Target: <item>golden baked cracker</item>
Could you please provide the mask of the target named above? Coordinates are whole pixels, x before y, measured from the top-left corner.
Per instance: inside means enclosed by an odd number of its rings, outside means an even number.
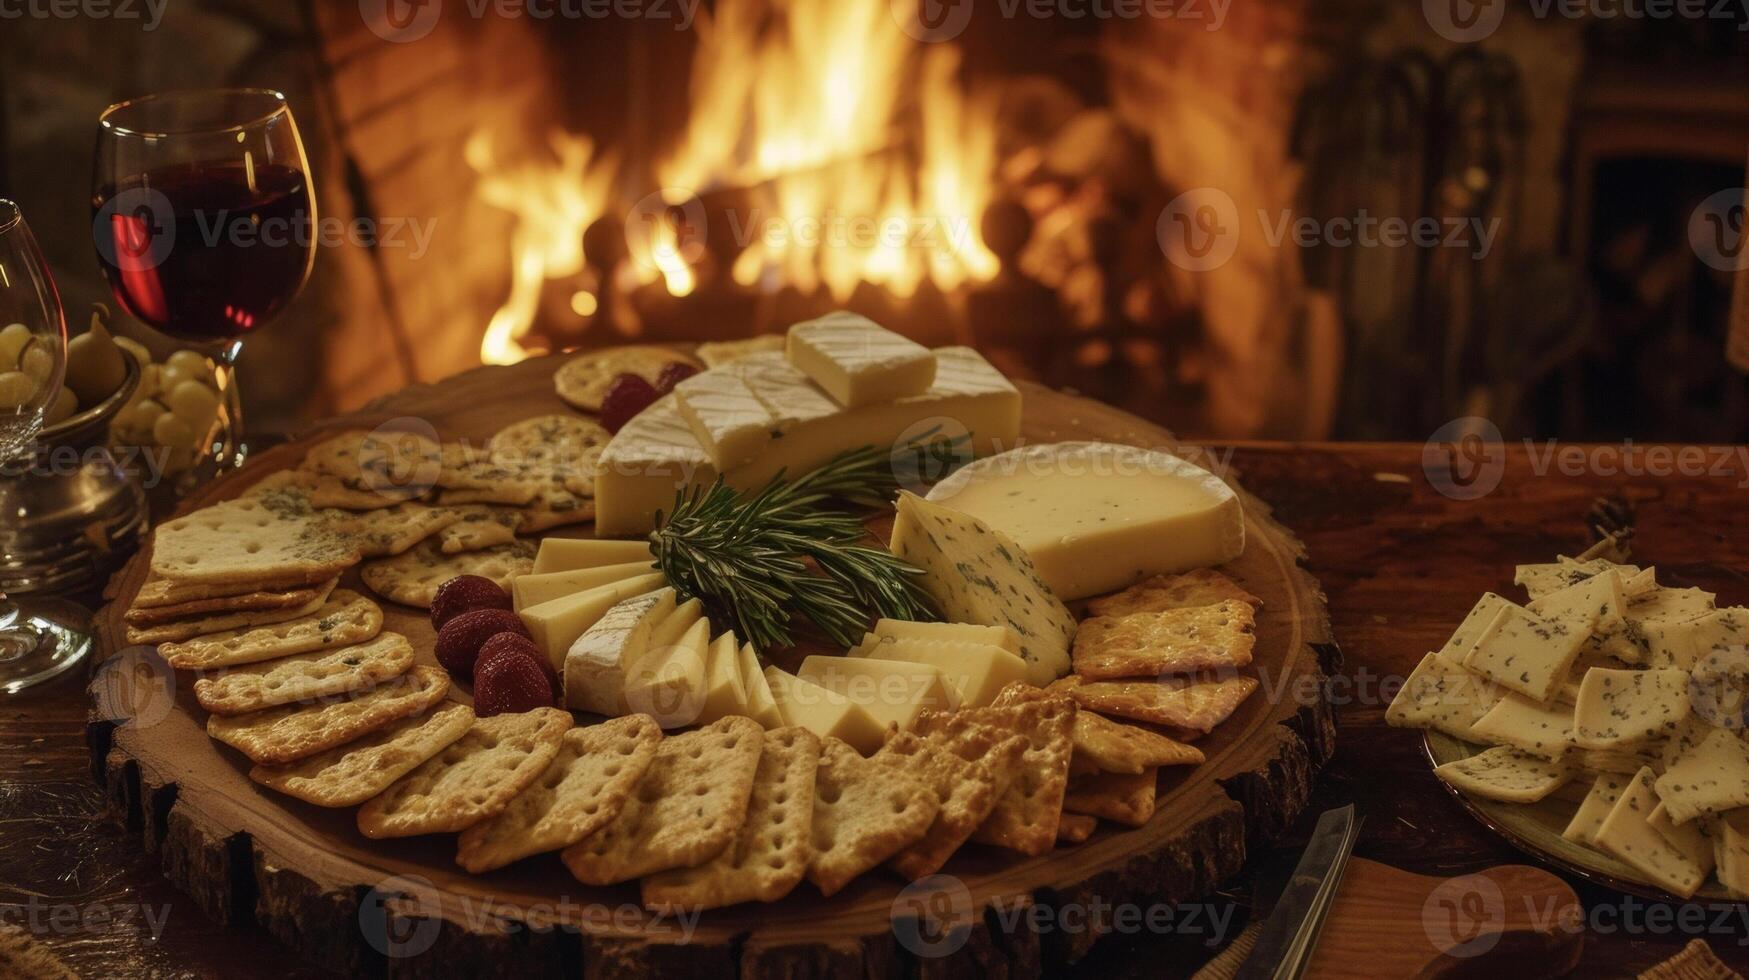
[[[376,637],[383,627],[383,615],[376,603],[350,590],[336,588],[319,608],[303,617],[261,627],[244,627],[195,637],[186,641],[159,645],[159,654],[177,670],[200,670],[242,665],[319,650],[362,643]]]
[[[1054,847],[1073,746],[1073,730],[1077,709],[1074,700],[1060,697],[1001,707],[967,709],[954,713],[923,711],[912,728],[920,734],[937,736],[961,758],[976,759],[977,726],[987,726],[1026,737],[1029,743],[1021,761],[1020,773],[1002,796],[988,819],[974,833],[972,840],[1015,850],[1033,857]]]
[[[1083,710],[1076,713],[1073,734],[1074,751],[1071,762],[1073,772],[1100,771],[1135,774],[1151,767],[1200,764],[1206,759],[1201,751],[1180,741],[1139,726],[1117,722],[1091,711]],[[1004,688],[991,705],[997,707],[1058,696],[1021,682],[1016,682]]]
[[[565,732],[573,725],[572,716],[558,708],[538,708],[531,711],[475,719],[471,728],[458,740],[362,805],[356,821],[363,835],[375,839],[458,832],[500,813],[516,795],[537,779],[558,752]]]
[[[330,519],[337,529],[358,539],[363,557],[370,558],[399,555],[462,519],[463,515],[451,508],[438,507],[416,502],[407,502],[380,509],[335,515]]]
[[[439,549],[443,554],[458,554],[486,549],[514,542],[521,519],[520,513],[514,508],[484,505],[469,505],[451,510],[459,515],[459,520],[441,531],[438,537]]]
[[[1058,830],[1058,842],[1081,843],[1088,839],[1097,828],[1097,819],[1086,814],[1065,812],[1060,819]]]
[[[472,460],[464,464],[451,464],[444,469],[438,478],[439,492],[437,500],[441,505],[452,506],[489,503],[516,506],[528,505],[544,489],[563,485],[550,470],[507,466],[486,457]]]
[[[473,724],[474,712],[469,706],[450,702],[425,715],[406,718],[379,729],[355,741],[310,756],[283,767],[254,766],[248,775],[256,782],[311,804],[332,808],[358,805],[384,791],[394,782],[463,736]]]
[[[1102,772],[1072,777],[1069,781],[1063,804],[1065,810],[1100,817],[1130,827],[1141,827],[1150,819],[1154,811],[1157,783],[1157,769],[1150,768],[1141,773],[1127,774]]]
[[[712,859],[696,867],[668,870],[642,879],[643,904],[655,911],[705,910],[746,901],[773,902],[789,894],[804,877],[811,852],[810,838],[820,746],[819,738],[804,728],[794,726],[766,731],[746,815],[733,843]]]
[[[1258,679],[1247,677],[1212,678],[1197,675],[1188,677],[1166,677],[1150,680],[1084,682],[1067,690],[1082,708],[1135,720],[1198,731],[1206,733],[1229,716],[1258,686]]]
[[[303,607],[322,596],[322,587],[332,587],[328,582],[322,584],[279,590],[258,590],[230,596],[190,600],[175,604],[150,606],[142,606],[136,602],[123,616],[130,626],[148,627],[188,618],[209,616],[217,614],[263,611]]]
[[[406,672],[414,663],[413,645],[401,634],[386,632],[362,644],[292,656],[231,669],[217,676],[200,678],[195,682],[194,693],[201,706],[212,714],[237,715],[291,703],[308,703],[314,700],[368,689]]]
[[[330,574],[313,580],[297,577],[281,581],[231,581],[207,583],[179,583],[150,574],[133,599],[132,608],[156,608],[206,600],[243,596],[258,592],[276,593],[316,587],[333,578]]]
[[[559,397],[573,407],[586,412],[599,412],[603,398],[614,379],[623,372],[637,374],[653,384],[662,370],[672,363],[683,363],[697,366],[698,362],[684,354],[664,348],[648,346],[620,346],[602,350],[574,355],[554,373],[554,386]]]
[[[566,477],[579,473],[586,467],[593,473],[593,459],[612,438],[612,434],[595,421],[572,415],[553,414],[533,417],[507,426],[494,435],[490,442],[490,452],[495,459],[509,465],[536,465]]]
[[[349,512],[389,508],[422,498],[430,492],[430,486],[425,484],[397,485],[367,477],[339,477],[328,474],[312,473],[305,489],[310,504],[316,509],[333,509]]]
[[[521,518],[519,529],[522,533],[534,533],[558,527],[594,521],[596,508],[592,495],[579,495],[561,487],[543,489],[532,501],[518,510]]]
[[[437,666],[416,665],[407,673],[371,688],[319,705],[287,705],[233,717],[214,715],[207,720],[207,735],[240,751],[256,764],[283,765],[347,743],[393,722],[423,712],[444,699],[450,688],[448,674]]]
[[[334,530],[326,520],[311,514],[275,509],[265,497],[245,497],[214,505],[162,524],[155,532],[150,567],[154,574],[178,583],[203,583],[235,581],[279,581],[313,575],[330,579],[360,560],[359,546]]]
[[[940,801],[940,809],[924,837],[895,854],[886,864],[912,881],[936,873],[986,819],[1019,771],[1020,761],[1028,745],[1026,738],[987,727],[969,732],[961,750],[978,755],[975,762],[962,758],[943,744],[933,743],[913,733],[892,733],[872,760],[918,776]]]
[[[1212,569],[1199,569],[1187,573],[1155,575],[1115,594],[1091,600],[1088,605],[1089,616],[1120,616],[1143,612],[1161,612],[1176,609],[1216,604],[1229,600],[1243,602],[1256,609],[1262,606],[1262,600],[1246,591],[1230,578]]]
[[[443,554],[437,541],[428,539],[403,554],[366,563],[360,572],[364,583],[379,595],[392,601],[428,609],[437,588],[449,579],[462,575],[481,575],[508,589],[514,577],[532,571],[536,548],[535,542],[520,540],[479,551],[448,555]]]
[[[639,714],[612,719],[601,724],[567,730],[558,753],[539,778],[514,798],[501,814],[466,829],[458,839],[457,863],[474,874],[502,867],[527,856],[560,850],[590,835],[616,818],[653,760],[664,734],[653,718]]]
[[[265,626],[303,618],[315,613],[325,605],[338,582],[337,578],[328,581],[316,590],[315,596],[302,605],[283,608],[217,613],[146,626],[128,626],[126,633],[129,644],[151,645],[184,641],[241,628]]]
[[[745,819],[763,742],[763,729],[749,718],[725,717],[692,732],[666,738],[659,745],[656,758],[616,820],[563,851],[560,857],[574,876],[585,884],[608,885],[676,868],[696,867],[716,856],[733,843]]]
[[[1253,607],[1232,599],[1215,605],[1090,618],[1082,622],[1076,634],[1072,652],[1073,673],[1089,680],[1154,676],[1249,665],[1256,639]]]
[[[940,808],[940,801],[921,778],[904,769],[862,757],[853,747],[831,736],[822,740],[821,759],[816,781],[808,878],[828,898],[858,876],[922,839],[928,832]]]
[[[431,485],[433,473],[442,466],[441,447],[429,438],[417,433],[379,428],[371,431],[357,430],[339,433],[310,449],[306,454],[300,468],[307,471],[388,489]]]
[[[784,352],[786,339],[785,334],[767,334],[744,339],[700,343],[694,354],[708,367],[715,368],[758,353]]]

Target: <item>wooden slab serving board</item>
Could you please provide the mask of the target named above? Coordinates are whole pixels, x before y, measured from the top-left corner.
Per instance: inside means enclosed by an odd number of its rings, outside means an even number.
[[[146,711],[137,699],[115,698],[116,671],[98,671],[89,736],[94,771],[117,812],[162,861],[165,874],[221,922],[257,922],[310,960],[347,973],[614,976],[660,974],[731,976],[1036,975],[1050,965],[1075,961],[1110,927],[1113,906],[1192,900],[1239,870],[1249,847],[1275,840],[1296,818],[1335,739],[1326,682],[1337,666],[1322,592],[1301,566],[1302,547],[1261,502],[1245,494],[1248,540],[1245,554],[1224,569],[1263,599],[1255,666],[1263,685],[1227,722],[1198,744],[1208,761],[1164,777],[1155,816],[1147,826],[1127,831],[1105,823],[1091,840],[1033,859],[975,845],[964,850],[943,869],[952,879],[931,908],[946,908],[947,936],[914,928],[918,896],[885,872],[870,873],[828,901],[806,884],[780,903],[713,910],[695,922],[653,921],[638,911],[636,885],[604,889],[581,886],[552,858],[532,859],[490,875],[472,877],[455,866],[453,836],[373,843],[355,831],[353,809],[329,811],[282,797],[250,782],[243,756],[207,738],[186,677],[177,678],[173,710]],[[471,371],[438,384],[411,388],[271,451],[184,502],[183,512],[233,497],[268,473],[294,466],[309,446],[337,428],[371,428],[394,417],[422,418],[446,438],[481,442],[504,425],[538,414],[570,411],[553,394],[550,379],[559,357]],[[1029,443],[1093,439],[1154,448],[1173,448],[1170,433],[1099,403],[1026,385],[1023,435]],[[112,580],[97,626],[106,657],[122,653],[122,614],[147,574],[147,553],[140,554]],[[428,661],[433,633],[423,611],[384,603],[388,628],[409,635]],[[980,915],[987,908],[1023,913],[1078,906],[1092,913],[1087,928],[1051,929],[1052,915]],[[344,583],[365,592],[353,571]]]

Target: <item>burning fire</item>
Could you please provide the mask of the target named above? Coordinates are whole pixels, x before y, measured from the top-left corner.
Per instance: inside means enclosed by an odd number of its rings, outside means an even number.
[[[999,263],[983,242],[977,224],[991,198],[997,150],[993,105],[966,95],[958,85],[959,51],[949,44],[920,45],[899,29],[887,0],[722,0],[708,16],[701,10],[692,74],[691,117],[670,155],[657,164],[653,175],[667,204],[681,206],[683,197],[727,189],[739,192],[730,230],[743,248],[728,273],[739,286],[771,292],[786,284],[808,294],[824,289],[837,303],[847,301],[860,283],[875,283],[896,298],[911,297],[926,279],[945,291],[995,276]],[[544,281],[573,279],[583,273],[582,233],[607,205],[614,166],[595,158],[587,138],[563,135],[555,140],[556,160],[549,166],[496,170],[486,142],[468,148],[486,200],[517,215],[511,294],[488,328],[481,355],[490,364],[516,360],[527,354],[518,341],[532,326]],[[635,233],[628,227],[633,273],[641,284],[661,280],[670,295],[685,296],[697,288],[697,248],[687,248],[671,215],[663,215]],[[585,283],[571,307],[580,314],[608,284]]]

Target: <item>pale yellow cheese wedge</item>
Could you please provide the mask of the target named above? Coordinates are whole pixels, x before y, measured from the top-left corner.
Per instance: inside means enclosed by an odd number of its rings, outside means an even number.
[[[747,698],[748,714],[768,730],[784,727],[783,721],[753,645],[749,643],[742,646],[738,653],[738,663]]]
[[[666,583],[660,572],[647,575],[625,579],[584,592],[552,600],[522,609],[519,614],[534,640],[547,656],[555,672],[563,672],[565,658],[572,644],[619,602],[627,598],[662,588]]]
[[[963,707],[981,707],[989,705],[1007,684],[1027,680],[1028,666],[1021,658],[998,647],[975,643],[935,642],[901,640],[879,645],[880,659],[927,664],[938,667],[957,690]],[[851,656],[869,656],[854,651]]]
[[[907,732],[922,710],[955,711],[959,705],[959,694],[940,669],[931,664],[860,657],[816,656],[805,657],[797,676],[840,694],[866,710],[884,730],[890,723]]]
[[[639,561],[649,564],[653,562],[648,542],[643,540],[614,540],[547,538],[540,543],[532,572],[538,574],[597,567]]]
[[[663,729],[674,729],[699,723],[706,695],[705,679],[711,626],[709,620],[702,617],[694,620],[685,633],[672,645],[660,646],[653,644],[648,654],[632,667],[625,688],[625,713],[641,713],[651,715]]]
[[[512,584],[513,606],[517,610],[626,579],[650,574],[653,570],[649,562],[643,561],[556,572],[527,574],[517,577]]]
[[[784,724],[803,727],[822,738],[833,737],[842,740],[866,756],[878,750],[884,741],[884,728],[865,708],[851,702],[844,696],[772,666],[765,669],[764,674]]]

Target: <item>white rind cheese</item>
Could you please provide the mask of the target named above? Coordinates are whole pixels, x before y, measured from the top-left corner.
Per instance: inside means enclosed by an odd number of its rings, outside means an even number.
[[[1046,582],[1066,601],[1122,590],[1149,576],[1223,564],[1241,555],[1246,537],[1241,501],[1231,488],[1210,472],[1171,454],[1105,443],[1077,442],[1030,446],[971,463],[934,487],[927,498],[969,514],[1016,540],[1031,557]]]
[[[753,460],[768,446],[777,427],[777,419],[756,396],[743,377],[731,371],[706,371],[685,380],[675,387],[676,407],[701,445],[708,451],[716,469],[726,470]]]
[[[792,326],[787,334],[786,357],[790,363],[814,381],[839,404],[849,409],[919,395],[930,389],[937,367],[934,354],[924,347],[857,314],[841,311]]]
[[[563,676],[567,707],[614,716],[623,713],[625,684],[629,673],[646,652],[653,627],[673,613],[676,606],[676,594],[671,587],[623,600],[611,608],[571,646],[564,663]]]
[[[563,673],[566,656],[573,644],[615,605],[627,598],[663,588],[667,584],[660,572],[621,580],[586,591],[527,607],[518,612],[534,641],[546,654],[555,673]]]
[[[1030,682],[1042,687],[1070,671],[1070,646],[1077,628],[1076,619],[1040,575],[1026,552],[1011,538],[969,515],[901,490],[890,549],[898,557],[924,570],[919,581],[946,619],[956,622],[1008,627],[1018,635]]]

